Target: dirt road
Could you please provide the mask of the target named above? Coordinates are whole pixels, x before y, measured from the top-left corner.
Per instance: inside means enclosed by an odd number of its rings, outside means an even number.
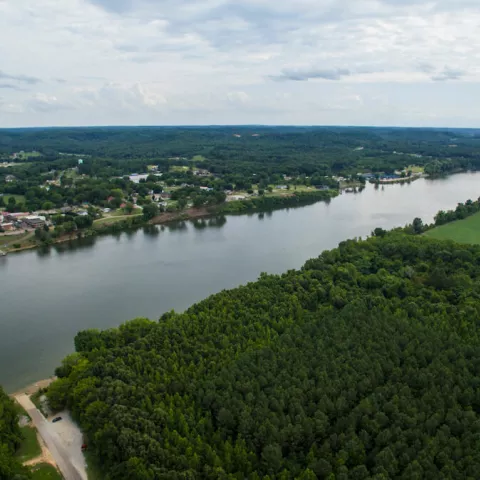
[[[38,410],[27,395],[23,394],[15,397],[18,402],[26,411],[48,448],[53,457],[65,480],[87,480],[87,477],[84,464],[78,466],[78,459],[67,450],[63,441],[55,431],[52,424],[48,422]]]

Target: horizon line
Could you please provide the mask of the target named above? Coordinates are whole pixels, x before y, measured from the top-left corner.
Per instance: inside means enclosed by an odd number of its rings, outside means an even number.
[[[11,130],[30,130],[53,129],[94,129],[109,128],[113,129],[130,128],[221,128],[309,128],[365,128],[388,129],[412,129],[445,130],[480,130],[480,127],[466,127],[458,126],[454,127],[444,126],[407,126],[385,125],[348,125],[326,124],[200,124],[141,124],[130,124],[114,125],[106,124],[104,125],[70,125],[62,126],[58,125],[40,126],[28,126],[0,127],[0,131]]]

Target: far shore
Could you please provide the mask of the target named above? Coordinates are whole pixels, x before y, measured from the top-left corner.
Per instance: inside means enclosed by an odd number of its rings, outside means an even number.
[[[142,225],[138,225],[138,228],[150,225],[157,225],[166,224],[172,222],[198,219],[212,217],[219,214],[218,209],[214,207],[192,208],[178,212],[165,212],[160,214]],[[24,245],[19,248],[4,249],[4,252],[10,254],[15,253],[19,253],[23,251],[35,249],[42,247],[42,245],[32,244]],[[79,240],[74,233],[64,235],[56,239],[51,245],[54,245]],[[110,225],[117,222],[113,221],[111,223],[105,222],[105,225]],[[136,215],[126,216],[126,218],[133,217]],[[103,235],[100,231],[98,235]]]

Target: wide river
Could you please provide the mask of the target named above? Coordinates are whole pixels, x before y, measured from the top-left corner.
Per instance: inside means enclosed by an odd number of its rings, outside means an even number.
[[[305,261],[349,238],[369,235],[375,227],[391,228],[409,223],[417,216],[430,223],[438,210],[454,208],[457,203],[480,197],[480,173],[466,173],[435,180],[420,179],[408,185],[388,185],[376,189],[370,185],[360,194],[346,193],[329,202],[264,214],[232,216],[193,223],[189,222],[158,228],[157,233],[141,231],[113,236],[107,236],[52,248],[47,251],[34,250],[0,258],[0,382],[7,391],[13,391],[37,380],[50,376],[63,357],[73,351],[73,338],[79,330],[91,328],[103,329],[116,326],[129,319],[142,316],[156,319],[164,312],[172,309],[181,310],[213,293],[255,280],[261,272],[278,273],[302,266]]]

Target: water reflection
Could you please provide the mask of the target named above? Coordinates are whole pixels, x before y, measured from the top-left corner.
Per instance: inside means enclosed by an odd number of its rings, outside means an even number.
[[[126,229],[124,233],[129,239],[133,238],[137,234],[137,230],[135,229]]]
[[[49,247],[45,247],[45,249],[38,249],[37,253],[41,256],[47,256],[51,253],[52,249],[59,254],[63,254],[69,252],[73,252],[79,250],[89,249],[93,247],[97,240],[97,236],[89,236],[81,239],[55,244]]]
[[[167,225],[168,230],[171,232],[188,230],[187,223],[184,221],[180,221],[176,222],[170,223]]]
[[[47,257],[51,256],[52,250],[53,249],[49,246],[41,246],[36,249],[36,253],[38,257],[42,258],[43,257]]]
[[[208,224],[206,220],[202,219],[195,219],[197,220],[192,220],[192,223],[195,229],[202,230],[208,227]]]
[[[148,225],[143,227],[143,232],[146,236],[155,238],[156,237],[160,234],[160,229],[155,225]]]
[[[227,222],[227,220],[226,216],[222,215],[223,216],[219,216],[209,219],[208,221],[208,225],[209,227],[220,228],[224,226]]]

